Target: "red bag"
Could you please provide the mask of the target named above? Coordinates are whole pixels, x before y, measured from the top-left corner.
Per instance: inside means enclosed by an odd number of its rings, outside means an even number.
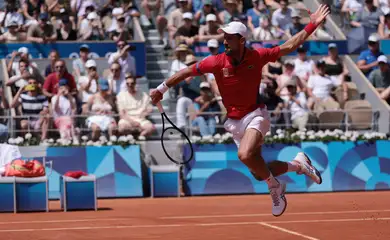
[[[68,172],[63,175],[69,177],[70,177],[78,179],[82,176],[87,176],[88,174],[82,171],[68,171]]]
[[[4,176],[27,177],[26,178],[34,177],[38,177],[45,176],[45,168],[42,164],[42,163],[37,160],[26,161],[19,159],[15,160],[5,166],[5,171]]]

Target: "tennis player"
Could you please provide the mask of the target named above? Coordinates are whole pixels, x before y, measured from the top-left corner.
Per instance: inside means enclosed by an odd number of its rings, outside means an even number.
[[[286,184],[274,177],[289,172],[295,172],[299,174],[305,174],[318,184],[322,182],[321,176],[317,169],[313,166],[308,156],[302,152],[298,153],[292,161],[288,162],[276,161],[266,164],[261,154],[261,149],[266,134],[270,129],[270,121],[266,106],[259,101],[259,86],[261,81],[262,69],[264,65],[296,50],[317,28],[323,22],[330,12],[326,5],[321,5],[310,17],[310,22],[305,28],[283,44],[273,48],[251,50],[245,47],[247,32],[246,26],[240,22],[232,22],[217,31],[224,34],[224,40],[225,52],[214,56],[210,56],[180,71],[169,78],[150,93],[153,105],[157,103],[162,99],[164,93],[171,87],[191,76],[197,76],[208,73],[214,74],[222,99],[223,103],[227,110],[228,119],[224,124],[225,129],[231,133],[238,148],[238,157],[249,169],[257,180],[265,180],[268,186],[272,200],[272,214],[277,217],[283,214],[287,206],[287,201],[285,197]]]

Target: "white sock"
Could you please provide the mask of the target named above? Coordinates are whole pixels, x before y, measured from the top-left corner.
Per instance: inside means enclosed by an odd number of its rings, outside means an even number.
[[[266,181],[268,185],[269,188],[274,187],[280,184],[279,183],[274,177],[270,171],[270,175],[266,180]]]

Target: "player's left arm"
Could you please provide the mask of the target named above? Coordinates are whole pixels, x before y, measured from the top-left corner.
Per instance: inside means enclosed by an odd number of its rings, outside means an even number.
[[[317,28],[325,19],[328,15],[329,15],[330,11],[327,5],[322,4],[317,10],[316,12],[310,15],[310,22],[305,28],[305,29],[296,34],[295,35],[280,46],[280,50],[279,57],[287,55],[291,53],[297,49]]]

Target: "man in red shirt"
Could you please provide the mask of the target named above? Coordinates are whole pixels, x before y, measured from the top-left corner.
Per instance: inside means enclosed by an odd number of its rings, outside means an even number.
[[[263,49],[251,50],[245,47],[247,32],[246,26],[240,22],[232,22],[217,31],[224,34],[225,53],[214,56],[210,56],[195,64],[175,74],[150,93],[153,105],[158,103],[166,91],[180,82],[191,76],[197,76],[208,73],[214,74],[224,105],[227,110],[228,119],[224,125],[226,130],[232,133],[238,149],[238,157],[250,170],[256,179],[265,180],[268,185],[273,204],[271,213],[275,216],[282,215],[287,205],[285,195],[286,184],[274,177],[290,171],[309,176],[316,183],[321,184],[322,180],[320,173],[313,167],[309,158],[305,153],[299,152],[291,162],[274,161],[267,165],[261,155],[261,148],[264,138],[270,127],[270,121],[266,106],[259,101],[259,88],[261,80],[262,67],[269,62],[273,61],[294,51],[308,38],[325,19],[329,13],[327,5],[321,5],[317,11],[310,15],[311,22],[301,31],[281,45],[270,49]]]
[[[69,89],[72,95],[76,95],[77,93],[77,86],[73,76],[67,72],[66,67],[65,61],[63,60],[57,60],[54,66],[55,70],[56,71],[48,75],[44,83],[43,88],[43,94],[49,98],[57,94],[59,86],[59,80],[63,78],[68,80],[68,83]]]

